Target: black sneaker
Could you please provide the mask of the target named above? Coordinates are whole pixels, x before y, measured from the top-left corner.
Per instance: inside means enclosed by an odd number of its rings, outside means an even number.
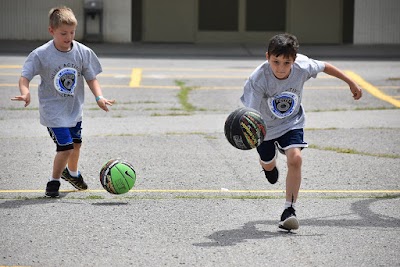
[[[79,177],[75,177],[71,176],[67,168],[65,168],[62,174],[61,178],[67,181],[77,189],[80,190],[86,190],[88,187],[86,183],[84,182],[83,178],[79,172]]]
[[[45,196],[54,198],[59,196],[59,193],[60,181],[53,180],[48,182],[46,187]]]
[[[279,228],[289,231],[292,230],[297,230],[299,227],[299,222],[296,217],[295,210],[293,207],[290,207],[285,209],[281,216],[281,220],[279,223]]]
[[[278,170],[275,166],[271,171],[265,171],[267,170],[263,169],[266,179],[272,184],[275,184],[278,180],[279,174]]]

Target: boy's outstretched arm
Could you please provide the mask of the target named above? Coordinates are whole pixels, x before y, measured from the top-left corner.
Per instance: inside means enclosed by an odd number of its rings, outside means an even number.
[[[112,106],[115,102],[115,100],[109,100],[105,98],[102,96],[102,92],[98,81],[97,79],[93,79],[93,80],[86,81],[88,85],[93,94],[96,98],[97,103],[100,108],[107,112],[109,111],[107,105],[108,105]]]
[[[29,88],[29,80],[26,78],[21,76],[19,80],[19,89],[21,94],[20,96],[16,96],[13,98],[11,98],[11,100],[16,101],[24,101],[25,103],[25,105],[23,106],[27,107],[30,103],[31,100]]]
[[[348,84],[353,95],[353,98],[356,100],[360,99],[362,96],[362,91],[358,84],[356,83],[343,72],[341,70],[329,63],[325,62],[325,67],[324,72],[329,75],[336,77],[342,80]]]

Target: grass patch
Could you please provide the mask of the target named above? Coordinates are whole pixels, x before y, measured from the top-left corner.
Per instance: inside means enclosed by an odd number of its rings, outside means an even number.
[[[189,116],[193,114],[185,112],[183,113],[179,113],[173,112],[171,113],[153,113],[149,116],[155,117],[166,116]]]
[[[133,134],[127,133],[123,133],[119,134],[113,134],[97,135],[94,136],[99,136],[116,137],[128,137],[145,136],[149,136],[148,134],[140,133]]]
[[[131,104],[157,104],[160,102],[154,101],[144,100],[146,101],[130,101],[122,102],[118,102],[118,104],[130,105]]]
[[[391,110],[398,109],[398,108],[394,106],[392,107],[358,107],[353,110],[357,111],[361,111],[376,110]]]
[[[244,200],[256,200],[275,199],[281,199],[285,197],[283,196],[266,196],[246,195],[240,195],[236,196],[232,195],[221,195],[211,196],[199,195],[195,195],[193,196],[176,196],[173,198],[178,199],[225,199]]]
[[[350,109],[345,109],[337,108],[335,109],[319,109],[309,110],[306,112],[334,112],[343,111],[347,111]]]
[[[206,139],[214,140],[219,138],[218,137],[214,135],[208,133],[200,132],[167,132],[166,135],[197,135],[202,136]]]
[[[381,199],[393,199],[400,198],[400,195],[394,195],[386,194],[381,196],[377,196],[374,198]]]
[[[189,102],[189,96],[190,92],[195,88],[187,86],[186,86],[185,82],[178,80],[177,81],[176,79],[175,84],[180,87],[180,91],[179,92],[177,95],[178,98],[180,103],[185,111],[190,112],[192,112],[196,110],[196,107],[190,103]]]
[[[373,153],[364,152],[358,151],[354,149],[345,148],[333,147],[323,147],[316,145],[311,144],[311,145],[308,146],[309,148],[314,149],[320,150],[331,151],[339,153],[350,154],[360,155],[377,157],[386,158],[390,158],[395,159],[400,158],[400,155],[387,154]]]

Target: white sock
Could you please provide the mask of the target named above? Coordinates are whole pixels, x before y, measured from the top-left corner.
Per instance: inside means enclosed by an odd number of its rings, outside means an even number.
[[[67,168],[71,176],[76,177],[80,176],[79,175],[79,172],[77,171],[73,172],[75,171],[72,171],[68,168]]]
[[[60,181],[60,178],[55,178],[51,177],[50,176],[49,181],[55,181],[53,180]]]
[[[295,203],[294,203],[290,201],[286,201],[284,207],[284,209],[291,207],[293,207],[295,210]]]

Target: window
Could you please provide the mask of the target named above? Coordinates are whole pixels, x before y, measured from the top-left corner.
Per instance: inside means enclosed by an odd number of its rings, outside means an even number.
[[[246,0],[246,31],[285,31],[286,17],[286,0]]]
[[[199,14],[198,29],[201,31],[238,31],[238,12],[239,0],[199,0]]]

